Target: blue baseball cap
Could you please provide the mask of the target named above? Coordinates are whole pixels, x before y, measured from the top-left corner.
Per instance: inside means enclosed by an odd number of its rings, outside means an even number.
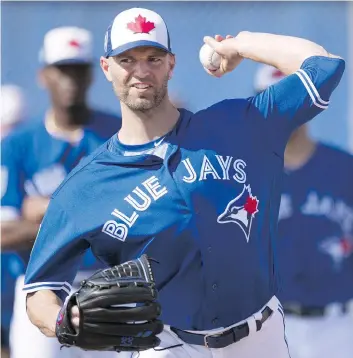
[[[150,10],[141,8],[132,8],[122,12],[117,15],[108,29],[105,36],[104,47],[105,56],[106,58],[118,55],[128,50],[138,47],[144,47],[149,46],[159,48],[171,53],[170,40],[169,33],[166,24],[160,15]]]

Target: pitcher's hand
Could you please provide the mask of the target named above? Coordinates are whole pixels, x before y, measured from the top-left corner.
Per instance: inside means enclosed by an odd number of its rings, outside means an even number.
[[[243,58],[239,53],[237,49],[237,38],[230,35],[227,35],[225,38],[220,35],[216,35],[214,38],[209,36],[204,37],[204,42],[214,49],[221,57],[220,69],[215,71],[210,71],[205,69],[209,74],[216,77],[220,77],[225,74],[234,70],[241,62]]]

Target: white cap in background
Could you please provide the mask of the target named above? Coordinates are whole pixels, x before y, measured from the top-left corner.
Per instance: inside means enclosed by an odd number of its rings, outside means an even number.
[[[18,123],[24,120],[25,114],[25,97],[22,89],[15,85],[9,85],[2,85],[0,94],[1,102],[0,106],[1,118],[1,126],[9,127]]]
[[[254,86],[255,91],[257,92],[261,92],[265,90],[270,86],[278,82],[284,78],[285,77],[286,77],[283,73],[274,67],[267,65],[260,65],[255,75]]]
[[[74,64],[88,64],[93,62],[92,36],[90,32],[84,29],[76,27],[59,27],[53,29],[46,33],[41,51],[40,52],[40,60],[43,65]]]

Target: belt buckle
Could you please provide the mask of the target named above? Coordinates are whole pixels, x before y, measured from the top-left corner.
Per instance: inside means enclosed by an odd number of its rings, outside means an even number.
[[[207,340],[208,337],[212,336],[212,334],[208,334],[204,335],[204,344],[206,348],[210,348],[209,347]]]
[[[208,344],[207,339],[209,337],[214,337],[216,338],[222,336],[224,332],[219,333],[215,332],[216,333],[212,333],[204,335],[204,343],[205,347],[210,348]]]

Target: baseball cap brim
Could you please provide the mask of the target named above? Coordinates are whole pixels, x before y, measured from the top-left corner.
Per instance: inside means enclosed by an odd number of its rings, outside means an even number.
[[[90,60],[74,59],[65,59],[57,61],[56,61],[52,63],[43,63],[44,66],[50,66],[71,65],[92,65],[93,63],[94,62]]]
[[[153,41],[143,40],[138,40],[140,41],[136,41],[130,42],[116,48],[106,55],[106,58],[119,55],[125,52],[134,48],[141,47],[153,47],[161,49],[167,52],[172,54],[172,52],[166,47],[159,43]]]

